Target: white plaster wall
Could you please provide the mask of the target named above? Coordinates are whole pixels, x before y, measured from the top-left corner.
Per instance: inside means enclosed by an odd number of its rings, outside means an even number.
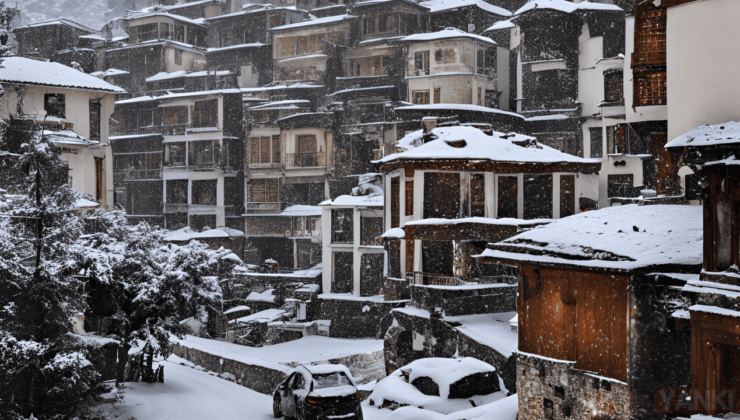
[[[509,111],[510,90],[509,86],[510,74],[510,68],[509,63],[510,51],[506,48],[497,47],[497,78],[498,90],[501,92],[499,96],[499,109]]]
[[[600,113],[600,109],[597,105],[604,99],[604,83],[603,72],[598,71],[596,67],[596,61],[603,57],[603,37],[594,37],[585,41],[580,44],[578,80],[578,100],[583,103],[582,116],[590,116]]]
[[[740,40],[740,3],[736,0],[704,0],[668,8],[667,39],[667,75],[668,137],[669,141],[702,124],[716,124],[740,120],[740,48],[737,44]]]

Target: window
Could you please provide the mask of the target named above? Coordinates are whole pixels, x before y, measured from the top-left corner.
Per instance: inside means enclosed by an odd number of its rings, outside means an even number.
[[[434,91],[434,103],[437,104],[441,103],[441,88],[435,88]]]
[[[409,216],[413,215],[414,193],[413,181],[405,181],[405,216]]]
[[[460,178],[460,174],[456,173],[442,172],[428,172],[424,174],[424,203],[423,218],[438,218],[455,219],[459,217],[460,211],[460,191],[461,187]]]
[[[400,177],[392,177],[391,180],[391,228],[400,227]]]
[[[481,87],[478,87],[477,90],[477,101],[479,106],[482,106],[483,104],[482,91]]]
[[[375,33],[375,23],[376,17],[374,16],[372,17],[367,17],[363,19],[364,25],[364,32],[366,35]]]
[[[250,140],[250,157],[249,164],[280,163],[280,135],[275,135],[273,136],[251,137]]]
[[[249,202],[260,203],[278,203],[279,199],[280,179],[276,178],[270,179],[251,179],[249,182]]]
[[[425,75],[429,75],[429,51],[424,51],[420,52],[415,52],[415,64],[416,76]]]
[[[352,252],[333,252],[334,265],[333,276],[331,288],[331,293],[351,293],[354,288],[353,264],[354,264],[353,256],[354,256]]]
[[[603,129],[600,127],[593,127],[589,129],[590,139],[590,158],[603,158]]]
[[[192,187],[191,196],[192,204],[197,205],[206,205],[213,206],[217,205],[217,180],[196,180],[192,182]]]
[[[383,234],[383,221],[382,217],[361,217],[361,245],[367,245],[371,246],[376,245],[380,245],[376,238]]]
[[[380,15],[378,19],[378,32],[385,32],[392,31],[393,29],[393,24],[392,15],[386,14],[382,15]]]
[[[406,240],[406,272],[414,272],[414,246],[415,240]]]
[[[118,154],[114,156],[114,164],[116,172],[157,170],[161,169],[161,152],[152,152],[148,153]]]
[[[331,230],[332,243],[341,244],[349,244],[353,243],[353,227],[354,211],[351,209],[335,209],[331,210],[332,224],[332,232]]]
[[[170,39],[170,25],[167,23],[160,23],[159,26],[160,31],[159,35],[159,39]]]
[[[453,245],[452,241],[425,241],[422,241],[422,271],[425,273],[442,275],[447,276],[452,276],[454,268],[454,258]]]
[[[174,125],[187,124],[188,120],[188,106],[178,106],[176,107],[165,107],[163,111],[164,111],[164,125],[167,126]]]
[[[545,133],[537,133],[538,142],[553,148],[572,155],[576,155],[577,151],[577,141],[576,134],[571,132],[549,132]]]
[[[470,217],[485,217],[485,181],[484,174],[472,174],[470,180]]]
[[[220,150],[220,143],[216,140],[191,141],[188,146],[188,167],[196,167],[208,168],[220,166],[221,155]]]
[[[181,65],[183,64],[182,55],[182,51],[180,50],[175,50],[175,64],[177,65]]]
[[[188,204],[188,180],[183,179],[181,180],[166,180],[166,202],[170,204]]]
[[[627,153],[626,147],[625,136],[625,131],[624,126],[617,126],[607,127],[607,150],[608,154],[620,154]]]
[[[639,14],[641,19],[638,18],[635,37],[635,52],[645,52],[666,51],[667,9],[659,9],[650,7],[653,9]]]
[[[439,49],[435,51],[435,63],[455,63],[455,49]]]
[[[361,296],[376,296],[382,294],[381,291],[383,284],[383,269],[384,255],[379,253],[373,254],[361,254],[360,287],[360,292]]]
[[[413,91],[412,93],[413,99],[413,103],[416,104],[429,104],[430,102],[429,94],[429,90],[424,90],[420,91]]]
[[[608,197],[637,197],[639,194],[639,188],[633,187],[634,183],[634,179],[632,174],[625,174],[621,175],[608,175]]]
[[[666,74],[666,70],[654,72],[634,72],[634,87],[635,91],[634,106],[646,106],[667,105]]]
[[[524,219],[551,219],[553,216],[553,178],[551,174],[543,175],[534,175],[524,174]]]
[[[486,74],[486,51],[483,49],[479,49],[477,52],[476,69],[476,73],[479,74]]]
[[[268,25],[269,28],[272,28],[278,26],[278,16],[276,15],[272,15],[274,16],[269,16]]]
[[[197,128],[214,127],[218,127],[218,102],[216,98],[211,100],[201,101],[196,101],[194,106],[193,121],[193,127]]]
[[[89,103],[90,134],[90,140],[100,140],[101,126],[100,122],[101,112],[101,107],[99,101],[90,100]]]
[[[497,218],[518,218],[518,177],[512,176],[500,176],[498,179],[498,195]]]
[[[575,176],[571,175],[560,175],[560,217],[566,217],[575,214]]]
[[[94,157],[95,165],[95,192],[96,190],[95,199],[101,201],[103,200],[104,186],[104,173],[103,158]]]
[[[62,118],[66,118],[65,94],[44,94],[44,109],[48,116]]]
[[[623,104],[623,72],[615,72],[605,76],[605,102],[615,104]]]
[[[178,143],[169,143],[165,144],[165,162],[166,166],[171,167],[186,167],[186,145],[183,141]]]
[[[174,40],[180,42],[185,42],[185,29],[184,25],[176,23],[174,27]]]

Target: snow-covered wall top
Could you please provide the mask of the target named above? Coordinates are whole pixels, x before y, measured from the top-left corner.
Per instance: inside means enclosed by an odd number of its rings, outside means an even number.
[[[515,16],[537,9],[547,9],[554,10],[566,13],[571,13],[577,11],[599,10],[606,11],[624,11],[619,6],[599,3],[593,3],[586,1],[579,3],[574,3],[570,1],[562,0],[535,0],[527,3],[514,13]]]
[[[481,9],[500,16],[508,17],[512,15],[512,13],[505,9],[491,4],[482,0],[431,0],[418,3],[422,6],[429,8],[431,13],[446,11],[458,8],[472,6],[476,6]]]
[[[480,257],[538,262],[547,262],[592,267],[631,270],[643,267],[665,265],[683,265],[700,266],[703,261],[703,219],[701,206],[667,205],[628,205],[609,207],[595,211],[591,211],[560,219],[548,225],[540,226],[496,244],[495,248],[506,247],[507,251],[486,249]]]
[[[413,142],[421,138],[423,134],[420,130],[410,134],[399,142],[397,146],[410,149],[404,152],[390,155],[378,161],[380,163],[388,163],[403,159],[476,159],[500,162],[573,163],[589,163],[594,161],[567,154],[545,145],[539,145],[528,147],[517,145],[514,141],[521,142],[535,139],[518,133],[507,134],[495,132],[490,136],[475,127],[463,126],[435,128],[431,133],[438,138],[417,147],[413,147]]]
[[[495,45],[496,42],[486,37],[465,32],[455,28],[448,28],[441,31],[431,33],[415,34],[403,38],[399,41],[411,42],[426,41],[434,41],[446,39],[465,38],[475,39],[476,40]]]
[[[59,63],[45,62],[19,57],[10,57],[2,60],[0,71],[0,81],[8,83],[62,87],[63,88],[89,90],[122,93],[126,90],[113,85],[103,80]]]
[[[723,124],[701,125],[674,139],[667,144],[665,148],[684,147],[690,146],[697,147],[735,144],[740,143],[740,122],[733,122],[731,121]]]

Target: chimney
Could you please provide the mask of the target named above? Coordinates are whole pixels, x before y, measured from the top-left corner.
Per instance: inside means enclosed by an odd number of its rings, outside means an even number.
[[[438,117],[425,117],[422,119],[423,127],[423,134],[429,134],[437,125]]]

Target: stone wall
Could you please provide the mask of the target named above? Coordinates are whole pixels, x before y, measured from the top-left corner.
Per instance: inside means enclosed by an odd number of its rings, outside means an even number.
[[[382,338],[387,330],[391,325],[393,318],[390,313],[392,309],[405,306],[407,301],[382,301],[372,300],[319,299],[321,307],[318,319],[331,321],[330,333],[331,337],[351,338],[368,337]]]
[[[518,420],[566,419],[585,420],[625,420],[632,419],[632,407],[628,385],[617,380],[601,377],[573,368],[574,363],[532,356],[520,353],[517,358],[516,369],[519,411]]]
[[[413,316],[400,312],[392,312],[394,319],[393,325],[387,330],[384,342],[384,351],[386,374],[390,374],[397,369],[415,360],[431,357],[472,357],[483,361],[496,367],[497,373],[502,379],[509,393],[516,393],[517,386],[515,366],[516,356],[507,357],[465,335],[455,328],[455,323],[451,323],[438,318],[428,318]],[[423,349],[414,351],[412,343],[414,333],[423,336]]]
[[[433,312],[439,307],[448,316],[453,316],[477,314],[511,312],[516,310],[516,297],[519,285],[496,284],[489,287],[483,286],[479,288],[467,288],[413,285],[410,287],[412,304],[420,308]]]
[[[283,381],[288,376],[285,372],[261,366],[247,364],[207,353],[180,345],[175,343],[173,346],[173,354],[203,367],[207,370],[219,373],[227,373],[232,375],[236,378],[236,382],[241,385],[261,393],[271,395],[279,383]]]

